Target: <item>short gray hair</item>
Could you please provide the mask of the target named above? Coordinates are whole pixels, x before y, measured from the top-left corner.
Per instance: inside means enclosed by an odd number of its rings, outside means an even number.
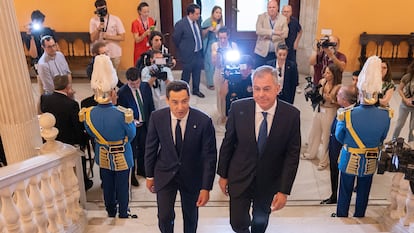
[[[275,82],[275,84],[279,85],[279,81],[277,77],[277,70],[273,67],[268,65],[264,65],[255,69],[255,70],[252,74],[252,80],[253,82],[256,77],[262,77],[266,74],[271,74],[272,77]]]

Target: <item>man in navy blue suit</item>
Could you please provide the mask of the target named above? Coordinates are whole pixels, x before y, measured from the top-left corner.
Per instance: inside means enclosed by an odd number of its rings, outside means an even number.
[[[135,167],[136,169],[136,174],[145,177],[144,154],[145,156],[145,144],[147,132],[147,124],[154,107],[152,92],[151,88],[147,82],[141,82],[141,74],[137,68],[132,67],[127,70],[126,75],[127,83],[120,88],[118,92],[118,104],[126,108],[131,108],[134,113],[134,121],[136,128],[136,135],[131,143],[134,157],[137,165],[132,168],[131,183],[134,186],[138,186],[139,184],[135,176]]]
[[[276,49],[276,60],[271,61],[269,65],[275,67],[277,71],[277,74],[281,89],[278,98],[291,104],[293,104],[296,90],[296,88],[298,85],[298,77],[299,79],[298,71],[296,63],[290,60],[287,60],[288,48],[286,44],[279,44]]]
[[[260,66],[253,74],[253,98],[248,98],[232,102],[226,125],[226,132],[220,150],[218,167],[219,185],[223,193],[230,196],[230,223],[234,231],[238,233],[264,233],[267,227],[270,213],[283,208],[291,191],[298,167],[301,143],[300,124],[300,115],[299,110],[283,101],[279,101],[277,97],[280,87],[277,78],[277,72],[272,66]],[[249,213],[252,206],[252,219]]]
[[[173,41],[179,52],[178,55],[183,66],[182,76],[182,80],[183,80],[189,83],[191,74],[192,76],[192,94],[202,98],[206,97],[202,94],[199,89],[201,68],[203,64],[202,45],[202,40],[199,22],[200,14],[200,6],[196,4],[190,4],[187,8],[187,16],[183,18],[175,24],[175,28],[172,37]]]
[[[164,108],[153,112],[150,119],[146,143],[145,164],[147,178],[146,185],[150,191],[156,193],[158,209],[159,230],[163,233],[172,233],[174,228],[174,220],[175,216],[174,207],[177,191],[180,191],[184,223],[184,233],[195,233],[197,229],[198,215],[198,207],[204,206],[209,201],[209,193],[213,185],[216,167],[217,155],[215,131],[211,118],[201,111],[189,106],[190,97],[188,84],[182,80],[170,82],[167,86],[166,93],[169,108]]]

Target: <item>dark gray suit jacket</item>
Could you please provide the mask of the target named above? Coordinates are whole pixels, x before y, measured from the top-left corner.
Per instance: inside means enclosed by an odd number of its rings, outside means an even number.
[[[194,53],[195,47],[195,41],[192,29],[190,24],[187,18],[187,16],[185,16],[175,24],[175,26],[174,31],[172,36],[173,40],[174,43],[179,52],[178,56],[183,63],[190,63],[194,60],[195,52]],[[200,30],[200,35],[201,33],[201,28],[199,24],[197,23],[198,27]],[[200,37],[201,39],[201,34]]]
[[[185,131],[182,150],[180,156],[178,156],[173,139],[171,127],[171,116],[169,108],[163,108],[152,113],[149,124],[146,142],[145,157],[145,168],[147,177],[154,177],[155,192],[160,190],[172,180],[178,174],[182,187],[192,193],[197,192],[202,189],[211,190],[213,185],[216,170],[217,154],[215,134],[215,130],[211,119],[204,113],[194,108],[190,108]]]
[[[225,136],[220,149],[218,168],[218,174],[222,177],[228,179],[229,194],[234,197],[241,195],[255,180],[255,190],[258,194],[267,196],[281,192],[285,194],[290,194],[297,170],[299,161],[299,156],[301,144],[300,125],[300,113],[294,106],[278,100],[275,114],[268,138],[266,144],[264,154],[259,158],[255,133],[255,104],[254,99],[250,98],[233,102],[228,117]]]

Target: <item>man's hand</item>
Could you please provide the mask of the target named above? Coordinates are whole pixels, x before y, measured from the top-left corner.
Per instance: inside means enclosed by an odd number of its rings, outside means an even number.
[[[209,190],[202,189],[200,192],[196,205],[198,207],[204,206],[208,201],[209,199]]]
[[[227,179],[220,177],[218,182],[221,190],[223,193],[224,194],[227,196],[228,196],[228,179]]]
[[[271,210],[272,212],[275,211],[282,209],[285,205],[287,201],[287,195],[280,192],[279,191],[276,195],[275,193],[273,200],[271,204]]]
[[[154,183],[154,179],[146,179],[146,185],[147,189],[152,193],[155,193]]]

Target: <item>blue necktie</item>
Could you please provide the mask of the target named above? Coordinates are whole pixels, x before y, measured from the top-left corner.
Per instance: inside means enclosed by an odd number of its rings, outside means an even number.
[[[258,145],[259,155],[260,157],[263,153],[265,148],[267,137],[267,112],[262,112],[263,116],[264,119],[262,121],[260,125],[258,137],[257,143]]]
[[[195,21],[193,21],[193,30],[196,38],[195,45],[195,51],[198,52],[201,48],[201,42],[199,34],[197,30],[197,27]]]
[[[182,135],[181,131],[180,122],[182,120],[178,119],[177,118],[177,122],[175,130],[175,144],[177,153],[180,157],[181,147],[182,149]]]

